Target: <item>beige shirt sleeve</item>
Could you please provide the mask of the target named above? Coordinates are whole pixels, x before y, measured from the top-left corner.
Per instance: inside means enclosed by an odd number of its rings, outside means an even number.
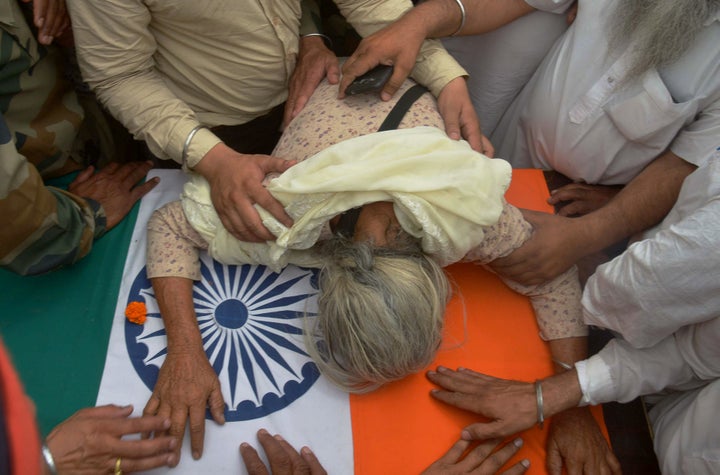
[[[416,65],[411,74],[412,78],[429,89],[436,98],[442,90],[451,80],[461,76],[468,76],[467,72],[455,61],[438,40],[426,40],[423,44],[417,58]],[[334,0],[341,12],[361,36],[365,37],[377,31],[400,17],[414,6],[410,0],[394,0],[363,2],[355,0]]]
[[[193,110],[173,93],[156,70],[153,56],[157,47],[155,39],[149,28],[152,18],[147,6],[140,0],[106,0],[102,1],[72,1],[68,3],[73,22],[73,30],[76,41],[79,62],[84,78],[95,92],[100,100],[111,112],[135,137],[145,141],[155,155],[181,162],[184,143],[190,131],[200,124]],[[195,163],[221,140],[205,129],[196,134],[192,142],[191,152]]]
[[[207,249],[208,245],[195,229],[191,226],[184,213],[180,201],[174,201],[156,210],[151,217],[148,223],[147,242],[147,276],[151,279],[157,277],[183,277],[197,281],[201,279],[199,255],[200,250]]]
[[[582,293],[576,268],[574,267],[559,276],[543,284],[526,286],[509,279],[500,277],[511,289],[530,298],[540,330],[540,335],[545,341],[571,337],[586,336],[588,332],[586,325],[583,323],[581,301]],[[521,212],[513,206],[505,203],[502,215],[496,224],[486,229],[485,239],[482,244],[468,253],[464,260],[481,265],[488,264],[494,260],[508,255],[521,246],[532,235],[532,227],[522,216]]]

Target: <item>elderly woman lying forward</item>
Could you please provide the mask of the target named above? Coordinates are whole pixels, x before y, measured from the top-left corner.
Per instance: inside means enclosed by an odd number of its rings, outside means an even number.
[[[258,206],[265,226],[278,237],[274,242],[252,243],[238,241],[222,225],[212,205],[209,188],[202,177],[192,173],[180,201],[173,202],[155,212],[149,223],[148,274],[152,281],[168,335],[168,353],[145,413],[171,413],[172,433],[181,437],[189,414],[193,455],[199,458],[202,448],[202,425],[206,404],[217,422],[223,423],[223,400],[217,378],[204,353],[192,302],[192,281],[200,279],[199,249],[206,249],[215,260],[230,264],[263,264],[277,271],[288,264],[320,268],[317,326],[307,338],[309,350],[324,375],[347,391],[367,391],[428,367],[441,343],[444,310],[452,289],[441,267],[461,260],[483,264],[512,253],[530,237],[532,230],[519,211],[502,198],[512,176],[508,163],[473,152],[466,142],[450,140],[444,133],[436,105],[427,94],[411,107],[397,130],[373,133],[392,105],[373,97],[353,97],[338,102],[336,87],[323,84],[285,132],[274,154],[300,162],[278,177],[267,180],[267,188],[283,205],[295,224],[287,228]],[[581,322],[579,285],[574,269],[543,285],[528,287],[506,282],[515,290],[531,298],[543,339],[549,340],[553,358],[562,366],[584,357],[586,328]]]

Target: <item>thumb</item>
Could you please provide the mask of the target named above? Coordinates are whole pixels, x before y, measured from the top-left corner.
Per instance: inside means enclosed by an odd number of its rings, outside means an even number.
[[[281,173],[285,171],[297,163],[297,160],[287,160],[280,158],[271,156],[267,156],[266,159],[261,162],[261,167],[265,174],[274,172]]]
[[[462,138],[461,133],[459,122],[459,117],[455,114],[447,114],[443,118],[445,121],[445,130],[448,137],[454,140],[459,140]]]

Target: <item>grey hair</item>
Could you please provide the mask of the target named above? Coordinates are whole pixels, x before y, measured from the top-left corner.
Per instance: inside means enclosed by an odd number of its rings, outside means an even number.
[[[609,35],[611,52],[621,50],[632,40],[634,44],[633,60],[625,82],[635,80],[651,68],[664,66],[673,63],[687,50],[703,27],[704,22],[720,7],[720,1],[716,0],[620,0],[613,12]]]
[[[450,283],[441,266],[420,250],[419,243],[403,233],[404,237],[399,237],[391,248],[378,247],[368,242],[353,242],[344,238],[337,237],[318,245],[324,262],[319,275],[318,313],[314,329],[306,334],[308,351],[322,372],[330,381],[344,390],[358,393],[371,391],[388,382],[394,381],[421,370],[432,362],[441,343],[445,309],[451,293]]]

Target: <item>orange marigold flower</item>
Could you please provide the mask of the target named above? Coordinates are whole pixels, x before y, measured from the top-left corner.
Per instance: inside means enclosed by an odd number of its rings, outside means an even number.
[[[147,310],[146,306],[144,302],[130,302],[127,306],[125,311],[125,315],[130,322],[142,325],[146,320]]]

